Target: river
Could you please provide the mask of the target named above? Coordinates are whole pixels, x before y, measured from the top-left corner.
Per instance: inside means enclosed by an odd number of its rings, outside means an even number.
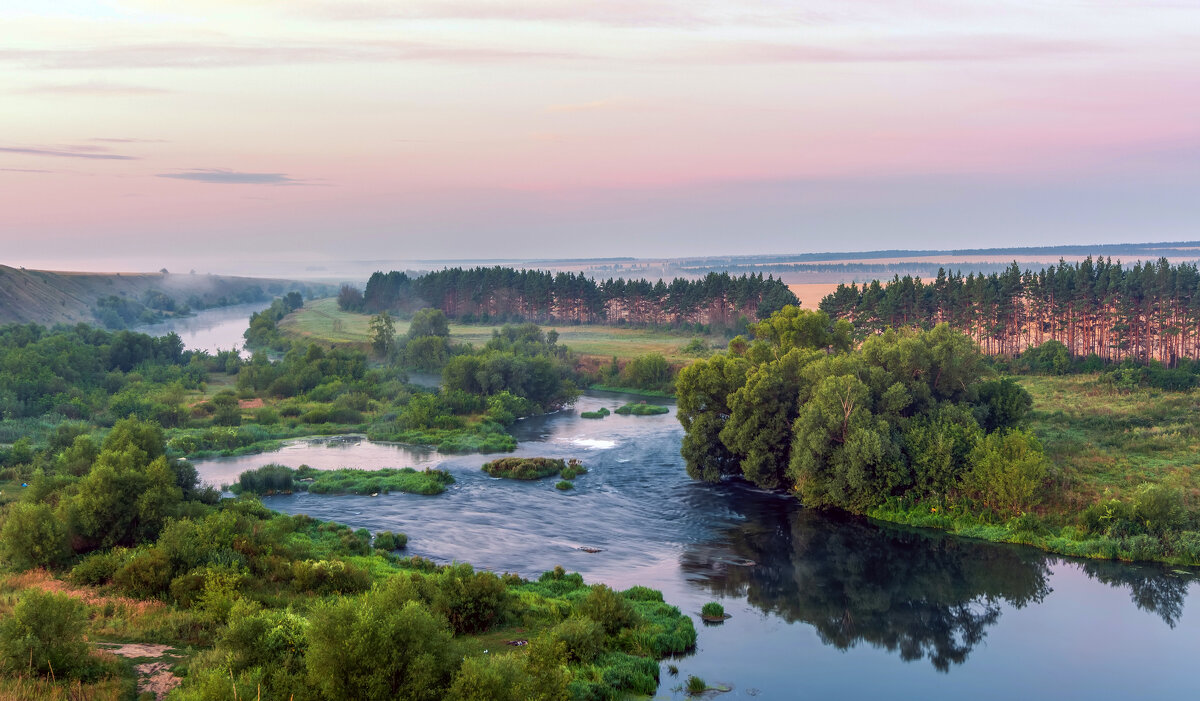
[[[252,313],[261,311],[269,306],[270,302],[256,302],[202,310],[189,317],[174,318],[159,323],[137,326],[136,331],[159,337],[172,332],[179,334],[187,350],[203,350],[214,354],[219,350],[237,350],[245,357],[249,357],[242,347],[245,341],[243,334],[249,326],[249,318]]]
[[[733,617],[722,624],[701,626],[695,654],[664,663],[660,698],[685,698],[676,688],[690,673],[733,688],[717,698],[804,699],[962,698],[981,699],[1061,699],[1194,698],[1200,691],[1200,678],[1193,666],[1200,650],[1200,615],[1185,606],[1199,589],[1191,574],[1157,566],[1066,560],[1030,548],[991,544],[803,509],[794,499],[732,483],[712,487],[688,479],[679,452],[682,431],[674,415],[583,420],[577,412],[621,405],[630,397],[590,392],[569,412],[518,422],[519,455],[580,458],[590,471],[576,479],[574,492],[558,492],[552,478],[528,484],[491,478],[480,471],[481,455],[453,456],[360,440],[294,444],[277,453],[196,462],[203,480],[228,483],[239,471],[270,462],[328,468],[347,466],[368,468],[437,465],[452,472],[458,481],[443,495],[328,496],[300,494],[263,499],[271,509],[340,521],[355,527],[408,533],[408,553],[531,577],[558,564],[620,589],[638,583],[663,590],[667,600],[694,615],[706,601],[718,600]],[[667,675],[668,662],[679,666],[678,678]],[[592,555],[577,549],[584,546],[602,550]]]

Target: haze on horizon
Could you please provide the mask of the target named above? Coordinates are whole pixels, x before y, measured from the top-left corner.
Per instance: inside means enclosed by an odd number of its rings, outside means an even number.
[[[914,0],[910,2],[626,0],[404,0],[216,0],[200,4],[178,0],[9,0],[0,7],[0,264],[107,269],[220,266],[226,261],[272,260],[665,256],[1162,241],[1200,239],[1200,2]]]

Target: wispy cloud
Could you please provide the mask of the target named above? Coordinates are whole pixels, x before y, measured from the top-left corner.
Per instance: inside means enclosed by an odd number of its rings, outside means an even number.
[[[275,185],[303,184],[303,181],[291,178],[281,173],[260,173],[242,172],[225,169],[195,169],[174,173],[157,174],[157,177],[216,184],[242,184]]]
[[[93,142],[108,143],[123,143],[127,144],[148,143],[166,143],[165,139],[122,138],[119,137],[95,137],[88,140]]]
[[[699,0],[518,0],[499,2],[492,0],[407,0],[400,2],[377,0],[317,0],[290,6],[303,12],[329,19],[373,21],[384,19],[410,20],[499,21],[580,24],[590,24],[617,27],[656,27],[689,28],[736,24],[823,24],[830,21],[830,11],[796,7],[794,3],[780,3],[769,0],[743,0],[737,3],[706,2]]]
[[[57,171],[41,169],[10,168],[0,168],[0,171],[6,172],[29,173],[52,173]]]
[[[601,110],[614,108],[626,103],[627,101],[616,99],[601,99],[592,101],[573,103],[556,104],[548,106],[546,109],[550,112],[563,112],[561,113]]]
[[[330,63],[430,61],[439,62],[485,62],[519,60],[585,59],[582,53],[497,48],[412,42],[379,41],[373,42],[330,42],[225,43],[133,44],[78,48],[0,49],[0,63],[13,63],[28,68],[55,69],[186,68],[223,68],[228,67]]]
[[[21,147],[0,147],[0,153],[7,153],[42,156],[102,160],[138,160],[137,156],[98,152],[99,147],[73,147],[68,149],[35,148]]]
[[[170,93],[170,90],[153,87],[93,81],[87,82],[64,84],[50,84],[34,85],[10,90],[14,94],[43,95],[113,96],[151,95]]]
[[[942,63],[1002,61],[1043,58],[1048,56],[1114,52],[1114,47],[1094,42],[1065,40],[1042,40],[997,36],[981,36],[968,39],[873,42],[860,47],[838,48],[816,45],[742,41],[734,42],[706,42],[699,44],[692,50],[675,54],[674,60],[687,63],[734,64],[739,63],[902,63],[917,62]]]

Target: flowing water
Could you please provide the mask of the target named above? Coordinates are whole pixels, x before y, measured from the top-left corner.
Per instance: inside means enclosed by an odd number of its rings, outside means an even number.
[[[241,349],[245,341],[243,334],[248,327],[250,315],[269,307],[269,302],[254,302],[202,310],[189,317],[175,318],[158,323],[136,327],[137,332],[160,336],[173,332],[180,336],[187,350],[203,350],[214,354],[219,350],[239,350],[245,358],[250,356]]]
[[[494,479],[478,470],[484,456],[452,456],[354,439],[295,444],[273,454],[197,462],[201,476],[210,483],[230,482],[243,470],[272,461],[294,466],[370,468],[437,465],[452,472],[458,481],[443,495],[328,496],[300,494],[263,499],[271,509],[340,521],[355,527],[408,533],[408,553],[532,577],[559,564],[620,589],[639,583],[663,590],[668,601],[695,615],[706,601],[718,600],[733,617],[721,624],[700,627],[697,652],[677,661],[679,677],[671,677],[664,662],[660,698],[685,698],[677,688],[690,673],[733,688],[717,698],[811,699],[952,698],[991,699],[1069,699],[1196,698],[1200,684],[1194,665],[1200,650],[1200,614],[1185,605],[1199,590],[1191,574],[1161,567],[1063,560],[1029,548],[984,543],[803,509],[794,499],[734,484],[712,486],[691,482],[679,454],[682,431],[674,415],[583,420],[577,412],[621,405],[629,396],[589,392],[572,411],[518,422],[519,455],[580,458],[590,471],[576,479],[574,492],[558,492],[553,478],[531,483]]]

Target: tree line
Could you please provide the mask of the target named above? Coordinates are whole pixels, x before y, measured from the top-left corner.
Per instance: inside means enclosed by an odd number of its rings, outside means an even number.
[[[1110,363],[1130,359],[1146,363],[1154,360],[1173,367],[1180,358],[1200,358],[1200,274],[1195,263],[1171,264],[1166,258],[1125,266],[1108,258],[1089,258],[1073,263],[1063,261],[1036,272],[1021,270],[1016,261],[1001,273],[964,275],[940,269],[935,280],[894,276],[891,282],[841,285],[821,302],[820,308],[833,317],[849,320],[862,332],[877,333],[886,328],[913,325],[927,329],[943,322],[971,336],[987,354],[1011,356],[1050,340],[1062,343],[1073,357],[1095,356]]]
[[[669,282],[619,278],[597,281],[581,273],[513,269],[498,267],[452,268],[413,277],[399,271],[373,273],[363,292],[344,286],[338,299],[341,309],[377,313],[383,311],[408,313],[427,306],[442,310],[448,317],[465,321],[508,320],[585,323],[627,323],[661,325],[710,324],[730,328],[744,318],[749,321],[760,319],[788,304],[797,304],[795,296],[781,280],[758,273],[735,277],[725,273],[711,273],[696,280],[677,278]]]

